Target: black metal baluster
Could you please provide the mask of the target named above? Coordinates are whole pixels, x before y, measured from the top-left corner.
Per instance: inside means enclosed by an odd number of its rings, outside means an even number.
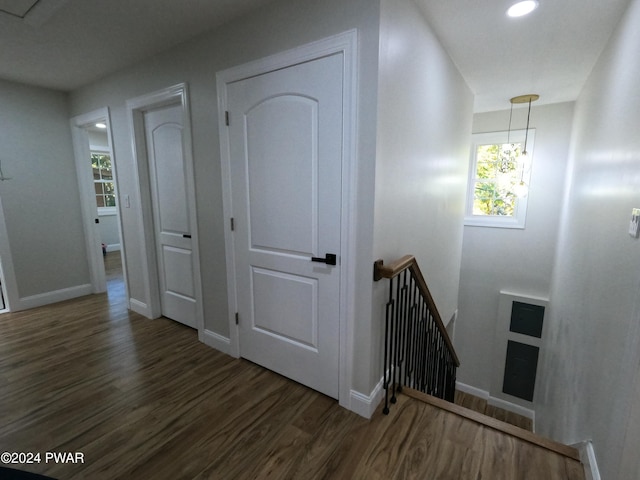
[[[434,361],[434,374],[433,383],[434,387],[433,394],[434,396],[438,396],[440,392],[439,393],[440,367],[440,354],[441,354],[439,346],[439,338],[437,334],[437,330],[434,325],[434,337],[435,347],[434,352],[435,350]]]
[[[401,321],[402,329],[402,335],[400,339],[401,351],[401,355],[399,365],[399,384],[398,391],[401,391],[403,386],[403,370],[406,371],[405,360],[406,352],[407,330],[408,317],[410,309],[409,292],[408,272],[405,270],[402,275],[403,276],[402,299],[403,308]]]
[[[424,351],[424,322],[423,318],[424,312],[424,303],[420,296],[420,306],[419,310],[416,314],[416,340],[415,351],[413,352],[414,370],[414,388],[420,390],[422,385],[423,363],[420,358],[420,353]]]
[[[436,331],[438,343],[437,366],[438,367],[437,374],[437,395],[442,399],[443,391],[444,365],[443,356],[443,339],[441,335],[440,330],[436,328],[435,332]]]
[[[428,394],[430,390],[429,385],[429,379],[430,357],[431,352],[430,337],[430,329],[429,314],[427,310],[424,320],[425,324],[425,328],[424,339],[425,344],[423,354],[423,380],[422,391]]]
[[[413,333],[415,310],[416,309],[415,302],[415,284],[411,275],[409,278],[408,293],[408,312],[406,326],[406,335],[404,349],[405,347],[405,366],[404,385],[411,387],[412,385],[410,381],[413,367],[412,362],[413,340],[414,331]]]
[[[420,373],[419,378],[420,384],[420,390],[426,393],[427,365],[428,339],[428,322],[424,313],[421,319],[421,349],[418,355],[419,362],[420,366]]]
[[[449,401],[451,402],[455,402],[456,379],[456,367],[454,362],[452,358],[451,361],[451,379]]]
[[[419,367],[417,359],[417,355],[420,350],[420,319],[422,304],[421,299],[421,295],[419,295],[419,290],[416,293],[417,304],[414,312],[413,321],[414,326],[413,331],[414,338],[412,343],[413,347],[411,354],[412,368],[412,388],[417,388],[418,383]]]
[[[437,344],[435,334],[435,328],[431,312],[429,312],[429,364],[428,368],[429,382],[429,394],[435,395],[436,368],[437,352]]]
[[[451,384],[451,365],[447,356],[445,360],[445,380],[444,393],[443,397],[444,399],[449,401],[450,396],[451,392],[450,388]]]
[[[401,312],[402,308],[401,295],[401,285],[400,276],[398,276],[396,283],[396,300],[395,317],[393,323],[394,330],[393,343],[393,356],[392,392],[391,403],[395,404],[397,400],[396,396],[397,386],[397,375],[399,360],[399,339],[400,337],[399,330],[401,322]]]
[[[413,319],[414,313],[414,307],[412,304],[409,309],[409,313],[407,321],[407,328],[405,348],[406,349],[405,356],[404,385],[410,387],[412,387],[411,379],[412,375],[413,367],[412,359],[413,347],[414,331],[413,333],[414,325]],[[411,297],[411,293],[409,296]]]
[[[451,401],[455,399],[456,370],[458,363],[455,353],[449,349],[450,344],[437,311],[432,311],[433,303],[428,290],[424,288],[424,279],[415,263],[394,275],[385,277],[390,279],[388,299],[385,315],[383,386],[385,390],[383,413],[387,414],[392,403],[397,403],[397,394],[405,386]]]
[[[389,387],[391,390],[392,395],[390,401],[391,403],[395,403],[395,367],[396,345],[397,325],[398,309],[397,286],[399,281],[396,277],[395,283],[392,287],[394,299],[394,305],[391,319],[390,320],[390,348],[389,371],[390,383]]]
[[[418,365],[417,382],[418,387],[417,387],[420,391],[424,391],[424,383],[425,369],[424,354],[426,346],[426,334],[424,317],[425,316],[421,315],[420,322],[420,337],[419,350],[416,354],[416,360]]]
[[[414,355],[415,356],[416,368],[415,381],[416,389],[422,391],[424,370],[424,363],[422,360],[422,352],[424,352],[425,344],[425,339],[423,311],[421,311],[418,320],[418,337],[417,350]]]
[[[383,377],[383,387],[385,391],[385,405],[382,411],[385,415],[389,413],[389,383],[391,371],[390,370],[390,361],[389,352],[391,339],[390,334],[391,323],[393,318],[394,303],[393,296],[393,279],[390,279],[389,298],[386,306],[385,319],[384,353],[383,370],[384,368]]]

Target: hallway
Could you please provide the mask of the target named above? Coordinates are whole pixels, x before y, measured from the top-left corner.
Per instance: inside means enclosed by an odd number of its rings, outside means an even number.
[[[84,464],[55,464],[3,465],[64,479],[210,478],[219,479],[271,478],[312,479],[374,478],[501,479],[583,479],[578,463],[483,427],[461,417],[402,396],[388,417],[378,411],[370,421],[339,407],[335,401],[244,360],[233,359],[199,343],[193,330],[166,319],[149,320],[125,309],[124,297],[108,294],[90,296],[37,309],[4,315],[0,327],[0,452],[82,452]]]

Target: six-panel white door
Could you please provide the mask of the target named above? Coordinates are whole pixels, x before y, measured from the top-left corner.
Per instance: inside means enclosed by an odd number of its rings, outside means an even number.
[[[153,213],[162,315],[196,329],[196,303],[190,219],[188,203],[184,153],[183,130],[183,108],[181,103],[154,109],[144,113],[144,119]]]
[[[230,124],[229,129],[232,205],[235,222],[234,243],[240,355],[244,357],[334,398],[339,398],[339,335],[342,154],[343,53],[336,54],[229,84],[227,91]],[[337,255],[336,266],[311,260],[324,258],[327,253]]]

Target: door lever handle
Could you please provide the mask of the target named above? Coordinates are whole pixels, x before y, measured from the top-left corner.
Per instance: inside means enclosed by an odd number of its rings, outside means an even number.
[[[337,255],[335,254],[327,253],[324,258],[320,257],[312,257],[310,261],[315,262],[324,263],[328,265],[336,265],[337,263]]]

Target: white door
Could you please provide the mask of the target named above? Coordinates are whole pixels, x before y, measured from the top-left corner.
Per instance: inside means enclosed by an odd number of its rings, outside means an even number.
[[[334,398],[339,398],[339,337],[342,147],[343,53],[337,54],[228,84],[229,129],[232,205],[235,226],[234,241],[240,355]],[[328,253],[329,263],[321,263]]]
[[[184,153],[183,124],[183,107],[179,104],[159,108],[145,112],[144,117],[154,224],[162,315],[196,329],[196,302],[191,232]]]

